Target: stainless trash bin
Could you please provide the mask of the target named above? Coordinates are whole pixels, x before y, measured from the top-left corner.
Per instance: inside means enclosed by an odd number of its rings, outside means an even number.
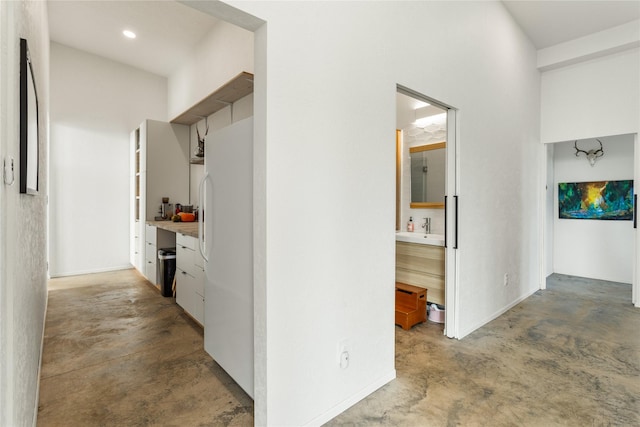
[[[162,248],[158,250],[158,254],[160,273],[160,290],[163,297],[172,297],[173,293],[172,286],[176,269],[176,252],[175,248]]]

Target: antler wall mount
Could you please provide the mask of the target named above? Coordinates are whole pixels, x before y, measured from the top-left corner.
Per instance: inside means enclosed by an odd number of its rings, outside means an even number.
[[[205,125],[206,127],[205,132],[203,136],[201,136],[198,128],[198,124],[196,122],[196,130],[198,142],[198,146],[194,154],[197,157],[204,157],[204,152],[205,148],[204,144],[205,142],[205,138],[208,133],[209,129],[208,120],[206,116],[205,118]]]
[[[588,151],[582,150],[577,147],[577,139],[574,143],[574,147],[576,150],[575,154],[578,158],[580,154],[583,153],[585,154],[587,159],[592,167],[595,165],[596,159],[604,155],[603,146],[602,142],[596,138],[600,145],[600,149],[592,149]]]

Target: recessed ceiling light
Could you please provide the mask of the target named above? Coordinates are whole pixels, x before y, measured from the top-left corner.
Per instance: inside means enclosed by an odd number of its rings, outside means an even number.
[[[136,38],[136,34],[132,31],[128,30],[123,30],[123,32],[122,32],[124,36],[131,39],[135,39]]]

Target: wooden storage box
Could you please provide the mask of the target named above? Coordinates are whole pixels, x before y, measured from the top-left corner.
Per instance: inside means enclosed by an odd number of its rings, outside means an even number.
[[[407,330],[416,324],[426,321],[426,313],[427,289],[398,282],[396,282],[395,301],[395,324],[400,325],[403,329]]]

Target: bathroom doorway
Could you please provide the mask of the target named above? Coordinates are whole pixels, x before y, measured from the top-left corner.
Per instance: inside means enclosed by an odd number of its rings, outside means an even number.
[[[455,215],[457,211],[455,137],[455,110],[439,102],[404,87],[398,86],[396,99],[396,282],[426,289],[427,306],[434,311],[425,313],[427,326],[434,327],[444,322],[442,332],[449,337],[456,337],[455,319],[456,267]],[[397,307],[397,315],[402,321],[404,310]]]

